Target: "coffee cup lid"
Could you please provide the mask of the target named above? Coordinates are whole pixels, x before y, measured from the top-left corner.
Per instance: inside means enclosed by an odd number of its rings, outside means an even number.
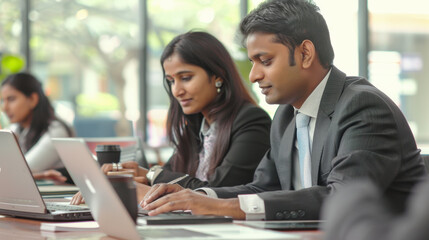
[[[120,145],[97,145],[95,149],[96,152],[109,151],[121,151]]]

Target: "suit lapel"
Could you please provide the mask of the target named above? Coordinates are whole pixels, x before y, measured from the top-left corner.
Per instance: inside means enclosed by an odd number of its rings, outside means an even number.
[[[292,163],[292,157],[293,149],[295,141],[295,130],[296,132],[295,123],[295,117],[293,111],[294,111],[292,106],[288,106],[290,107],[286,111],[286,118],[284,119],[284,123],[289,122],[288,126],[287,126],[283,135],[282,136],[281,141],[279,147],[279,154],[278,161],[276,164],[278,169],[279,177],[282,187],[282,189],[291,189],[292,183],[292,170],[293,172]],[[289,119],[292,117],[291,121]]]
[[[330,125],[332,116],[334,112],[335,107],[342,93],[344,87],[345,79],[346,75],[333,66],[324,91],[319,108],[315,129],[313,140],[311,160],[312,162],[312,170],[311,168],[312,176],[312,184],[315,185],[318,183],[318,175],[321,158],[326,138],[328,134],[328,130]]]

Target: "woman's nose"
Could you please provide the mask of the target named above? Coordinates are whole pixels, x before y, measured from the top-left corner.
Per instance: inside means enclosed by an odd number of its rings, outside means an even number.
[[[177,82],[175,82],[171,87],[171,88],[173,95],[173,96],[177,97],[181,95],[185,92],[181,84]]]

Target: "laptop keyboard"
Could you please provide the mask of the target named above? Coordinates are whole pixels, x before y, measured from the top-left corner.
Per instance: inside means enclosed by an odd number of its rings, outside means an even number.
[[[52,212],[55,211],[87,211],[90,209],[86,206],[70,205],[69,204],[50,202],[45,202],[45,204],[48,210]]]

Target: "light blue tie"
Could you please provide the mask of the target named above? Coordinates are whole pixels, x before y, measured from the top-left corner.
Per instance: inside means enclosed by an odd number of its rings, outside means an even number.
[[[298,148],[300,168],[301,182],[303,188],[311,187],[311,155],[310,146],[309,133],[308,126],[310,121],[310,117],[302,113],[298,112],[296,116],[297,139],[298,143]]]

